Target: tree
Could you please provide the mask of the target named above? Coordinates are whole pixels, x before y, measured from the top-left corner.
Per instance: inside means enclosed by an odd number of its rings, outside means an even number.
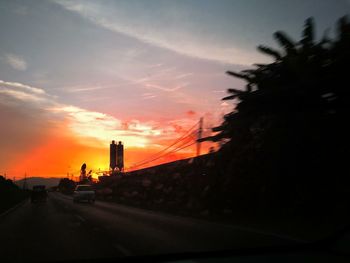
[[[316,40],[314,32],[314,22],[312,17],[306,20],[300,41],[293,41],[285,32],[275,32],[274,37],[282,49],[277,50],[264,46],[258,46],[258,50],[272,57],[274,62],[267,64],[255,64],[254,68],[238,72],[226,71],[228,75],[246,80],[245,89],[228,89],[228,95],[222,100],[237,100],[237,107],[225,116],[221,126],[213,128],[215,135],[202,139],[215,141],[228,140],[218,153],[217,164],[217,175],[222,183],[222,193],[228,192],[226,199],[237,200],[251,200],[246,203],[240,202],[244,207],[251,207],[263,199],[266,203],[279,202],[279,207],[289,208],[299,198],[311,211],[318,206],[320,210],[326,206],[333,207],[331,200],[338,200],[337,203],[348,202],[348,189],[344,186],[349,184],[347,161],[349,155],[350,143],[349,137],[350,131],[346,124],[349,114],[349,91],[348,85],[350,72],[350,24],[345,16],[339,19],[335,39],[330,39],[326,32],[321,40]]]
[[[68,194],[73,193],[74,189],[76,185],[76,183],[68,178],[62,178],[59,182],[58,187],[62,193],[66,193]]]
[[[325,114],[335,112],[341,115],[348,113],[349,89],[344,85],[348,80],[348,64],[350,60],[349,50],[350,44],[350,24],[345,16],[338,20],[337,38],[331,40],[325,35],[319,42],[315,41],[314,30],[314,23],[312,18],[307,18],[302,35],[302,39],[298,42],[293,41],[283,32],[275,32],[274,37],[283,49],[279,51],[262,45],[258,46],[258,50],[274,58],[274,62],[267,64],[256,64],[254,69],[244,70],[239,73],[229,71],[225,72],[231,76],[243,79],[247,82],[245,90],[228,89],[229,95],[222,100],[238,100],[239,102],[235,110],[224,116],[224,122],[212,130],[218,134],[204,139],[217,141],[227,138],[231,140],[247,141],[257,131],[267,117],[273,115],[288,115],[292,112],[311,112]]]

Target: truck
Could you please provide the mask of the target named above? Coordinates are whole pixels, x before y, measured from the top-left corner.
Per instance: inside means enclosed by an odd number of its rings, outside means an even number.
[[[48,194],[45,185],[34,185],[31,194],[31,201],[32,203],[41,202],[46,202],[47,200]]]

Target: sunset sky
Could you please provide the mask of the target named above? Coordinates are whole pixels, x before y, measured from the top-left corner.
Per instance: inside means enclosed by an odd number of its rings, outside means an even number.
[[[333,30],[336,19],[350,12],[350,1],[343,0],[315,1],[300,0],[294,1],[273,0],[267,1],[254,0],[186,1],[134,1],[130,0],[120,1],[6,1],[0,0],[0,174],[6,172],[8,176],[23,177],[25,172],[30,176],[64,176],[68,172],[77,175],[81,164],[85,162],[89,170],[108,169],[110,140],[124,141],[126,167],[150,157],[171,143],[204,117],[204,133],[209,134],[210,128],[220,123],[222,116],[233,108],[233,104],[220,101],[227,88],[243,88],[243,82],[225,75],[226,70],[240,70],[248,68],[254,63],[268,63],[269,59],[256,51],[256,45],[261,44],[277,47],[271,35],[277,30],[283,30],[299,40],[304,20],[312,15],[316,21],[318,38],[327,27]],[[194,145],[158,161],[163,162],[195,155]],[[208,152],[208,144],[203,146],[203,153]]]

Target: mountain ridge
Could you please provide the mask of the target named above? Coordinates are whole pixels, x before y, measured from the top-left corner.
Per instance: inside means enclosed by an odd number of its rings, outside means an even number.
[[[48,188],[55,186],[57,186],[61,178],[53,177],[45,178],[47,177],[27,177],[26,180],[27,189],[32,189],[33,185],[45,185],[47,189]],[[15,182],[16,185],[21,188],[23,187],[24,181],[26,179],[20,179]]]

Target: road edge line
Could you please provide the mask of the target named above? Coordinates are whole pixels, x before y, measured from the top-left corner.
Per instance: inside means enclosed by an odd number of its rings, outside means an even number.
[[[0,214],[0,218],[2,218],[9,214],[10,213],[15,210],[19,207],[21,206],[28,201],[28,198],[25,198],[25,199],[14,206],[8,209],[4,212]]]

